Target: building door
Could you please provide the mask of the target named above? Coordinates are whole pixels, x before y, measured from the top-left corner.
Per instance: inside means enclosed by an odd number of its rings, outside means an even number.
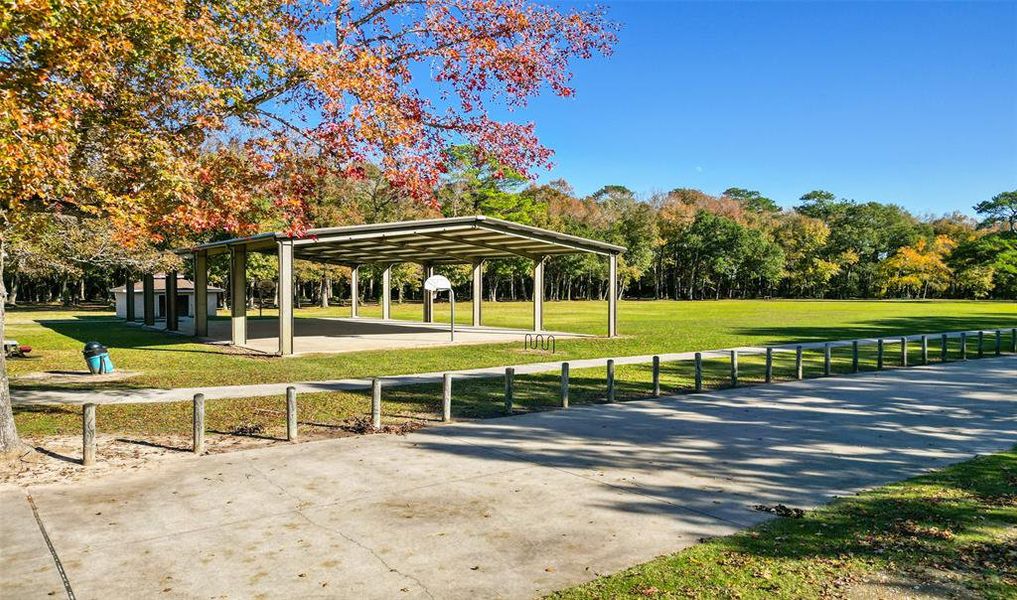
[[[189,299],[188,295],[184,294],[178,294],[176,300],[177,312],[178,316],[184,317],[188,317],[192,316],[189,310]]]

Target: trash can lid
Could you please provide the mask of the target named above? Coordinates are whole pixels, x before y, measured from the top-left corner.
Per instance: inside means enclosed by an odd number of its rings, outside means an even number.
[[[105,350],[105,346],[99,342],[95,341],[88,341],[84,346],[84,351]]]

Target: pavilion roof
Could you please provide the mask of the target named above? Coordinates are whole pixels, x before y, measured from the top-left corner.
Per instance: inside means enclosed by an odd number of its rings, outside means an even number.
[[[344,265],[408,262],[436,264],[461,264],[483,259],[521,257],[534,258],[587,252],[604,255],[619,254],[625,251],[625,247],[484,216],[447,218],[309,229],[302,237],[292,238],[283,232],[272,232],[208,243],[176,251],[181,255],[204,250],[212,255],[227,252],[232,248],[242,247],[252,252],[275,252],[278,241],[292,240],[295,258]]]

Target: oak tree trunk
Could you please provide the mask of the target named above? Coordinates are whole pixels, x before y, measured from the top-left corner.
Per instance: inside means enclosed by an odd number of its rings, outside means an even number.
[[[18,435],[14,421],[5,353],[0,349],[0,457],[9,457],[23,450],[23,445]],[[5,338],[7,288],[3,281],[5,250],[3,235],[0,233],[0,342]]]

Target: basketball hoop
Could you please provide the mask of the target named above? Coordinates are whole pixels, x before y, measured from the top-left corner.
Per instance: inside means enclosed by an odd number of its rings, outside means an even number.
[[[450,340],[454,343],[455,329],[455,304],[454,293],[451,282],[444,275],[436,274],[428,278],[424,283],[424,288],[427,293],[435,293],[441,291],[448,291],[450,299],[451,312],[450,335]]]

